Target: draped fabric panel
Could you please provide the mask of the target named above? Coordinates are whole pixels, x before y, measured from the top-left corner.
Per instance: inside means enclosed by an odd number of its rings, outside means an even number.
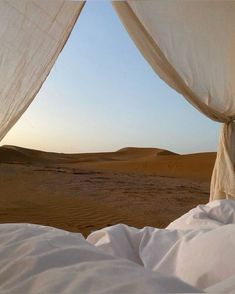
[[[211,184],[211,200],[225,198],[235,198],[234,149],[235,134],[233,121],[235,114],[235,1],[189,0],[155,0],[141,1],[128,0],[124,1],[112,1],[113,5],[125,27],[141,52],[159,76],[169,85],[184,96],[190,103],[207,116],[216,121],[225,123],[222,130],[217,157]]]
[[[8,131],[17,121],[31,103],[50,71],[66,41],[84,4],[83,1],[42,0],[41,0],[1,0],[0,3],[0,141]]]
[[[235,122],[225,123],[222,126],[222,130],[220,136],[218,149],[217,153],[217,157],[214,168],[211,183],[211,187],[210,200],[221,199],[228,198],[226,199],[231,199],[235,198],[235,175],[234,171],[235,155]]]

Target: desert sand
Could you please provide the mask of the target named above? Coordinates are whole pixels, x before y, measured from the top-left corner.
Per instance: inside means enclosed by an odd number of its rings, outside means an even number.
[[[181,155],[165,150],[154,148],[125,148],[116,152],[77,154],[67,154],[51,153],[11,146],[2,146],[0,152],[0,223],[17,222],[27,222],[52,226],[71,231],[80,232],[86,236],[90,232],[101,228],[119,223],[123,223],[140,228],[144,226],[164,227],[172,221],[198,204],[207,203],[209,198],[209,183],[215,158],[215,152]]]

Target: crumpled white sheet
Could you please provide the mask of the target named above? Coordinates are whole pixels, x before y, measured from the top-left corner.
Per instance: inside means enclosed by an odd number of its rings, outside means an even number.
[[[230,224],[235,224],[235,201],[227,199],[223,200],[218,200],[210,202],[206,205],[199,205],[171,223],[166,228],[172,230],[176,229],[181,230],[192,230],[197,229],[195,230],[206,229],[213,229],[219,226]]]
[[[137,229],[120,224],[94,232],[85,240],[82,235],[68,232],[50,227],[28,224],[0,224],[0,293],[127,293],[137,293],[202,292],[235,292],[235,200],[218,200],[205,205],[200,205],[172,223],[165,229],[159,229],[148,227]]]
[[[71,233],[61,230],[37,225],[27,224],[2,224],[0,227],[0,293],[90,293],[106,294],[117,293],[128,293],[151,294],[168,292],[201,292],[174,277],[167,276],[147,270],[133,262],[123,259],[115,258],[90,244],[79,234]]]
[[[145,267],[143,268],[159,273],[175,276],[197,288],[212,292],[216,292],[216,284],[221,293],[221,288],[235,292],[235,272],[235,201],[231,200],[217,200],[204,205],[200,205],[173,222],[165,229],[159,229],[147,227],[140,230],[120,224],[112,227],[105,228],[99,231],[92,233],[88,238],[89,242],[105,252],[118,258],[125,258]]]

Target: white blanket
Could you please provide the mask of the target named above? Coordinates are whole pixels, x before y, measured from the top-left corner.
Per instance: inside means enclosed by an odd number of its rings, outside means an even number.
[[[231,200],[218,200],[205,205],[200,205],[170,224],[166,229],[159,229],[147,227],[140,230],[123,225],[118,225],[100,230],[91,234],[88,238],[89,242],[109,254],[118,258],[125,258],[145,267],[143,268],[159,273],[175,276],[197,288],[207,291],[213,290],[216,285],[225,287],[224,281],[230,277],[229,290],[232,286],[235,293],[235,282],[231,286],[231,281],[235,280],[235,201]]]
[[[197,290],[174,277],[167,276],[147,270],[133,262],[126,259],[115,258],[103,252],[87,242],[80,234],[75,234],[60,230],[42,226],[27,224],[8,224],[4,225],[0,225],[0,293],[74,293],[97,293],[101,294],[122,293],[137,293],[141,294],[145,293],[184,292],[199,292]]]
[[[81,235],[43,226],[28,224],[0,224],[0,292],[9,293],[133,293],[194,292],[219,292],[235,292],[235,201],[229,200],[218,200],[205,205],[200,205],[172,223],[165,229],[146,227],[140,230],[120,224],[94,232],[85,240]]]

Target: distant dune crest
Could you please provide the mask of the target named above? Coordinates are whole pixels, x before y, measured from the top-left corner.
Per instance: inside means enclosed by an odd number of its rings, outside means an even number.
[[[35,150],[14,146],[5,145],[5,146],[0,147],[0,163],[16,164],[45,165],[67,165],[84,168],[92,170],[105,170],[132,173],[153,174],[162,176],[188,178],[188,179],[208,181],[210,180],[211,175],[215,159],[215,152],[189,154],[187,155],[180,155],[171,151],[157,148],[151,148],[129,147],[123,148],[115,152],[91,153],[66,154],[62,153],[57,153]]]
[[[110,161],[125,160],[142,159],[142,160],[157,156],[166,155],[179,155],[175,153],[167,150],[156,148],[152,148],[130,147],[123,148],[115,152],[91,153],[87,153],[69,154],[43,151],[30,149],[16,146],[9,145],[5,145],[0,148],[0,163],[32,163],[30,164],[36,163],[40,164],[49,163],[64,163],[91,162]]]
[[[137,147],[127,147],[120,149],[116,152],[118,153],[129,154],[134,154],[151,155],[177,155],[179,154],[166,150],[157,148]]]

